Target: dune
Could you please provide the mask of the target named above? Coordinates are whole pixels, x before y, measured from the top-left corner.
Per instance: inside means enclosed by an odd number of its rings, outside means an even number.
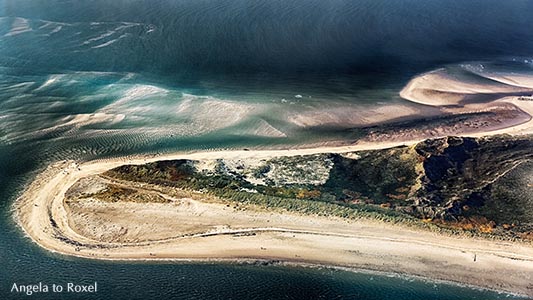
[[[433,106],[460,105],[476,96],[488,96],[493,95],[494,100],[515,94],[525,94],[533,92],[533,88],[507,84],[503,76],[493,77],[482,77],[480,74],[478,80],[462,80],[455,75],[450,73],[447,69],[442,68],[418,76],[411,80],[400,92],[400,96],[405,99],[417,103]],[[522,79],[523,82],[527,80]]]
[[[486,75],[486,76],[491,79],[509,85],[514,86],[521,87],[533,90],[533,74],[526,75],[524,74],[501,74],[495,73],[497,74],[490,74],[490,73]]]

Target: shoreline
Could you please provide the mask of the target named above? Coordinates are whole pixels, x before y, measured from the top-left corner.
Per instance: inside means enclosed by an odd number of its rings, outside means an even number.
[[[273,150],[236,150],[184,152],[155,155],[143,155],[101,159],[79,163],[71,161],[58,162],[49,166],[30,183],[13,205],[14,218],[17,224],[30,239],[44,249],[55,253],[83,258],[117,261],[147,261],[232,262],[278,260],[284,263],[306,264],[404,275],[522,295],[533,296],[533,286],[529,283],[533,278],[533,246],[515,242],[493,241],[480,238],[451,237],[395,224],[387,224],[373,220],[348,221],[331,218],[275,213],[277,218],[282,221],[281,226],[264,227],[254,224],[245,229],[254,232],[253,236],[236,236],[242,232],[217,231],[201,237],[182,237],[138,243],[106,243],[81,234],[72,224],[71,213],[64,203],[65,192],[80,179],[99,174],[115,167],[127,164],[142,164],[164,160],[187,159],[256,159],[324,153],[338,153],[382,149],[403,145],[411,145],[427,138],[421,136],[419,140],[366,142],[337,147],[332,146],[297,149]],[[533,123],[532,119],[524,123],[499,130],[463,135],[474,137],[501,134],[521,135],[532,133]],[[533,112],[533,103],[506,99],[531,116]],[[258,218],[267,218],[257,213]],[[359,231],[365,234],[352,234]],[[79,245],[92,245],[85,248]]]
[[[235,266],[264,266],[294,268],[317,269],[327,269],[366,275],[374,275],[384,277],[390,277],[439,284],[465,288],[482,291],[488,291],[507,295],[513,297],[525,298],[523,297],[530,297],[526,294],[503,290],[472,284],[417,275],[405,273],[401,273],[390,271],[384,271],[339,265],[331,264],[325,264],[299,261],[295,260],[273,260],[266,258],[256,258],[258,259],[242,258],[227,259],[217,258],[196,259],[184,258],[155,258],[133,259],[127,259],[123,258],[119,259],[111,258],[97,258],[100,260],[110,262],[135,263],[164,263],[187,264],[195,264],[214,265],[223,264]],[[94,260],[94,258],[89,258],[82,256],[68,255],[78,259]],[[64,255],[58,252],[50,251],[55,254]]]

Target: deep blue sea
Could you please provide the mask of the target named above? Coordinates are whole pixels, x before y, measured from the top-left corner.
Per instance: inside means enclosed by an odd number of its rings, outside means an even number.
[[[363,126],[373,125],[370,121],[381,106],[402,104],[416,111],[421,107],[401,100],[397,93],[414,75],[445,66],[460,73],[469,72],[472,66],[497,72],[533,73],[533,1],[528,0],[108,0],[0,0],[0,299],[393,299],[397,300],[438,299],[505,299],[510,295],[414,279],[319,268],[217,264],[169,263],[128,263],[93,261],[56,255],[42,250],[25,237],[12,220],[11,205],[26,184],[50,162],[67,159],[85,160],[109,156],[184,150],[255,147],[280,147],[332,141],[354,141]],[[97,280],[99,292],[93,295],[51,294],[18,295],[9,292],[13,283],[89,283]]]

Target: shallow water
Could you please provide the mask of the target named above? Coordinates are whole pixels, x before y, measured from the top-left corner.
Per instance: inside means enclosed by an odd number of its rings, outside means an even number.
[[[36,172],[51,162],[66,159],[91,159],[99,157],[165,151],[254,147],[277,147],[327,141],[352,141],[358,138],[358,129],[371,123],[377,107],[402,104],[415,113],[421,111],[421,106],[401,100],[397,93],[416,74],[448,65],[451,73],[463,80],[484,81],[488,72],[530,75],[533,71],[533,18],[533,1],[414,1],[297,0],[293,1],[207,0],[68,1],[0,0],[0,226],[3,230],[0,239],[0,299],[22,298],[9,292],[12,283],[57,283],[98,281],[100,292],[84,299],[130,298],[231,299],[449,299],[500,299],[508,296],[454,286],[335,270],[272,266],[248,266],[223,264],[115,263],[74,259],[48,253],[32,244],[13,223],[9,209],[17,194]],[[68,295],[32,295],[39,299],[57,299]]]

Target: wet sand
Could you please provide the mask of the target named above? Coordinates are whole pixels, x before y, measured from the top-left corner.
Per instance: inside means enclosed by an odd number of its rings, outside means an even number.
[[[54,164],[36,178],[15,204],[15,214],[18,222],[27,235],[45,249],[64,254],[97,259],[140,260],[164,259],[181,260],[278,260],[291,262],[332,265],[406,274],[473,285],[533,296],[533,247],[527,244],[445,236],[397,225],[386,224],[371,220],[348,221],[341,219],[265,211],[259,208],[236,209],[206,198],[184,197],[163,204],[151,203],[110,203],[94,201],[65,202],[65,193],[79,180],[100,174],[112,168],[125,164],[140,164],[162,160],[185,159],[258,159],[319,153],[337,153],[385,148],[417,142],[416,141],[364,142],[349,146],[280,150],[233,150],[213,152],[182,153],[118,158],[77,163],[69,161]],[[530,121],[517,126],[497,131],[498,133],[521,134],[530,133],[532,125]],[[529,113],[533,113],[531,102],[516,103]],[[480,132],[475,135],[486,135],[491,133]]]
[[[163,160],[188,159],[200,160],[225,159],[258,160],[276,157],[382,149],[402,145],[410,145],[428,138],[452,135],[477,137],[498,134],[524,135],[533,133],[533,101],[520,100],[515,94],[531,91],[528,81],[520,85],[519,78],[490,79],[490,84],[461,83],[436,71],[416,77],[401,93],[402,97],[413,102],[435,108],[441,113],[453,116],[468,114],[489,113],[487,117],[452,124],[438,123],[431,128],[410,128],[370,135],[353,144],[343,146],[322,144],[317,146],[297,149],[251,150],[231,150],[211,152],[194,152],[153,155],[143,155],[97,160],[81,163],[66,161],[52,164],[32,182],[14,205],[16,219],[27,235],[45,249],[63,254],[98,259],[139,260],[167,259],[176,260],[274,260],[311,264],[323,264],[413,275],[474,285],[482,287],[533,296],[533,246],[527,243],[494,241],[483,239],[441,235],[398,225],[387,224],[372,220],[349,221],[337,218],[302,215],[286,212],[270,211],[257,207],[233,207],[207,196],[187,194],[177,197],[140,186],[133,187],[169,200],[165,203],[106,202],[95,200],[65,200],[66,192],[82,179],[95,178],[102,180],[99,174],[125,164],[141,164]],[[411,113],[403,110],[385,108],[379,118],[389,120]],[[306,126],[317,117],[294,119]],[[497,100],[485,102],[486,95],[493,95]],[[326,114],[325,118],[336,119]],[[472,95],[483,94],[481,98]]]

